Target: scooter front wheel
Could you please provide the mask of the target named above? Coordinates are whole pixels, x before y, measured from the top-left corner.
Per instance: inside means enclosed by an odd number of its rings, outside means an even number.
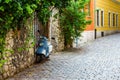
[[[39,63],[40,61],[40,56],[36,54],[36,63]]]
[[[41,55],[36,55],[36,62],[38,63],[42,61],[45,57],[43,54],[39,54]]]
[[[45,57],[48,59],[49,57],[50,56]]]

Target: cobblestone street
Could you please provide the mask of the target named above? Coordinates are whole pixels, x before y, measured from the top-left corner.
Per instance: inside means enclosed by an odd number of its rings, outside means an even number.
[[[20,73],[6,80],[120,80],[120,34],[113,34],[115,35],[108,36],[101,38],[95,40],[95,41],[87,43],[79,49],[75,49],[53,54],[50,56],[50,60],[47,60],[41,63],[37,64],[34,65]]]

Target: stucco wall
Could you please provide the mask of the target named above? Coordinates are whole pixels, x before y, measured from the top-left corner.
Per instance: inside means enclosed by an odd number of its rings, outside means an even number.
[[[90,30],[92,31],[84,31],[81,35],[81,37],[78,37],[77,41],[76,38],[73,43],[73,47],[78,48],[82,46],[86,43],[94,40],[94,31]]]
[[[116,30],[117,31],[112,30],[114,31],[97,31],[96,34],[96,38],[102,37],[113,34],[120,32]],[[102,34],[103,32],[103,36]]]

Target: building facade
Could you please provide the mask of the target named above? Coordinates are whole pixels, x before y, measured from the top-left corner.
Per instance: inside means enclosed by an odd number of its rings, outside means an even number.
[[[115,33],[120,32],[120,9],[119,11],[120,7],[120,0],[103,0],[105,1],[101,0],[90,0],[89,5],[88,3],[87,8],[85,5],[85,11],[89,14],[86,17],[87,20],[91,20],[93,22],[89,25],[87,25],[86,30],[82,33],[82,37],[81,37],[76,41],[74,42],[74,46],[75,48],[77,44],[79,46],[83,44],[81,43],[85,43],[87,42],[95,39],[101,37]]]
[[[103,36],[118,32],[119,32],[120,28],[120,23],[119,20],[120,22],[119,14],[120,16],[120,12],[119,8],[120,10],[120,5],[118,1],[119,0],[104,0],[106,1],[99,0],[95,0],[95,16],[94,14],[95,18],[95,38],[99,37],[103,37]]]

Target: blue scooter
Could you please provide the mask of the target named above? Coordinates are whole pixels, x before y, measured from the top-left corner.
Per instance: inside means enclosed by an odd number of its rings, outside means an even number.
[[[42,60],[46,58],[49,58],[49,56],[52,50],[52,45],[49,43],[47,38],[43,36],[40,36],[40,38],[38,42],[38,47],[35,53],[36,55],[36,62],[40,62]]]

